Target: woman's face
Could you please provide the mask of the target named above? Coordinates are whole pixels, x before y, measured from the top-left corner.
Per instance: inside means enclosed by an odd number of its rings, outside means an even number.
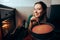
[[[33,14],[35,17],[40,17],[43,13],[43,9],[41,5],[42,4],[35,4]]]

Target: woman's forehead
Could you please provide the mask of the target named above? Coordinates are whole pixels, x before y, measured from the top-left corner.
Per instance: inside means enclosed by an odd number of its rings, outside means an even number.
[[[41,4],[35,4],[34,8],[42,8]]]

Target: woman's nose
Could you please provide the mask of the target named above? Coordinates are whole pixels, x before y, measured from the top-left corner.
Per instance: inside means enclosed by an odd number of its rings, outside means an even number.
[[[36,9],[34,12],[35,13],[37,13]]]

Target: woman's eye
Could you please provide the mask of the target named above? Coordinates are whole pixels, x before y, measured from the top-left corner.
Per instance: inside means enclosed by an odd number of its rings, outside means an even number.
[[[34,7],[34,10],[41,10],[41,8],[37,8],[35,9]]]
[[[39,7],[38,10],[41,10]]]

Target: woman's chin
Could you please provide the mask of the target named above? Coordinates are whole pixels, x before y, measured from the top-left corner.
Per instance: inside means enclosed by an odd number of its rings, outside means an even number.
[[[37,18],[40,16],[35,16]]]

